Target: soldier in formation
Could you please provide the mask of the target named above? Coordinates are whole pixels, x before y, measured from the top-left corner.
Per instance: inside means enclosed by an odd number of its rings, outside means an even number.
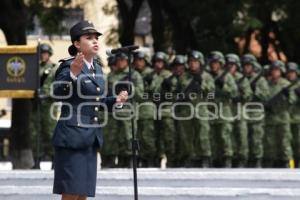
[[[299,110],[300,100],[299,66],[293,62],[272,61],[267,65],[261,66],[256,57],[252,54],[239,55],[231,53],[225,55],[218,51],[212,51],[206,57],[200,51],[192,50],[185,55],[177,55],[169,62],[168,56],[163,52],[154,52],[150,63],[149,57],[144,52],[138,51],[133,55],[133,79],[135,104],[133,109],[137,110],[135,117],[135,130],[140,141],[139,162],[139,167],[257,167],[292,167],[292,161],[295,160],[296,166],[300,166],[300,117]],[[130,120],[120,119],[110,116],[105,133],[105,144],[102,150],[103,164],[109,167],[115,166],[130,166],[130,153],[131,125]],[[108,82],[108,87],[112,92],[117,82],[127,80],[129,57],[121,53],[109,58],[111,71],[107,78]],[[110,115],[126,115],[123,110]]]

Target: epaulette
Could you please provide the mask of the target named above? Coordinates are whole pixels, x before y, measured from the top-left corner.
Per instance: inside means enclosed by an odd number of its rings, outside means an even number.
[[[65,62],[71,60],[75,58],[73,55],[72,57],[64,58],[65,59],[61,59],[57,62]]]

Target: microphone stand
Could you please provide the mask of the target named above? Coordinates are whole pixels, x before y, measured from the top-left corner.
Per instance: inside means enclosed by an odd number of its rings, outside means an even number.
[[[138,200],[138,192],[137,173],[137,159],[139,148],[139,142],[136,136],[135,129],[134,124],[135,126],[134,117],[132,117],[131,119],[131,123],[132,141],[131,139],[132,145],[132,153],[133,169],[133,173],[134,191],[134,200]],[[131,60],[132,55],[132,51],[128,50],[126,51],[128,58],[129,72],[128,76],[128,80],[131,84],[132,83],[132,58]],[[134,106],[134,99],[130,97],[129,102],[132,103],[130,104]],[[131,94],[132,90],[132,88],[130,84],[129,89],[129,95]],[[134,107],[133,108],[134,110]]]

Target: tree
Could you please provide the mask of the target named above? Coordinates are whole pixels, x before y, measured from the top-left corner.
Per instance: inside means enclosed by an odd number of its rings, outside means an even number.
[[[43,27],[45,27],[46,33],[51,34],[61,30],[60,22],[63,16],[63,7],[71,1],[69,0],[60,0],[50,1],[32,0],[28,1],[22,0],[2,0],[0,8],[0,27],[3,31],[8,45],[26,45],[26,31],[32,20],[33,16],[39,16],[41,20]],[[11,146],[11,150],[13,158],[13,162],[14,168],[31,168],[33,165],[33,158],[30,140],[31,135],[29,131],[29,118],[31,110],[31,99],[13,99],[12,108]]]
[[[143,0],[133,0],[131,1],[117,0],[120,18],[120,25],[119,40],[122,46],[131,45],[134,43],[134,28],[136,19],[138,15],[138,13],[143,2]]]

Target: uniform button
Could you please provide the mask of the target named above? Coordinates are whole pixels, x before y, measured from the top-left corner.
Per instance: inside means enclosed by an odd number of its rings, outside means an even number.
[[[68,89],[64,88],[62,89],[65,91]]]
[[[97,107],[95,107],[95,111],[99,111],[99,108]]]
[[[99,101],[101,99],[98,97],[97,96],[96,101]]]
[[[100,89],[98,86],[96,89],[99,93]]]
[[[98,117],[94,117],[94,121],[98,121]]]
[[[77,126],[80,126],[80,123],[78,123]]]

